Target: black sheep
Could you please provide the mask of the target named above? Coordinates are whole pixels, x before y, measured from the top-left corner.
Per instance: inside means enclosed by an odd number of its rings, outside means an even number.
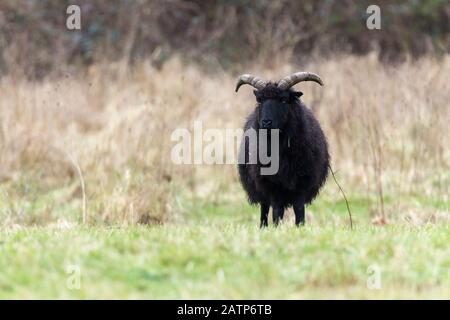
[[[323,86],[322,80],[316,75],[306,72],[298,72],[283,79],[278,82],[267,82],[257,77],[248,74],[240,76],[236,87],[236,93],[241,85],[248,84],[256,88],[254,92],[257,102],[256,108],[249,116],[244,127],[244,132],[252,128],[258,132],[262,129],[278,129],[279,157],[279,164],[278,171],[272,175],[262,175],[260,170],[263,166],[258,155],[256,162],[250,163],[249,139],[243,138],[240,149],[240,159],[245,159],[245,162],[240,161],[238,166],[241,183],[247,194],[250,204],[259,204],[261,208],[261,227],[267,226],[270,206],[272,206],[273,222],[276,226],[281,218],[282,220],[286,208],[293,206],[295,214],[295,225],[304,224],[305,218],[305,204],[310,204],[317,195],[327,178],[330,159],[325,135],[313,114],[299,99],[302,93],[294,91],[290,88],[300,81],[314,81]],[[268,144],[273,143],[269,133],[266,140]],[[261,139],[259,138],[255,148],[260,148]]]

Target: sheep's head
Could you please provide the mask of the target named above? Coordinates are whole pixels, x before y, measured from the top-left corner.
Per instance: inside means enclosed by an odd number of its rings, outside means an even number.
[[[307,72],[298,72],[284,78],[277,82],[269,82],[255,76],[248,74],[241,75],[238,79],[236,87],[236,93],[242,84],[249,84],[258,90],[254,91],[258,105],[258,123],[260,128],[269,129],[283,129],[289,117],[289,109],[296,105],[295,103],[302,94],[291,89],[292,86],[302,81],[313,81],[323,85],[323,83],[319,76],[315,74]]]

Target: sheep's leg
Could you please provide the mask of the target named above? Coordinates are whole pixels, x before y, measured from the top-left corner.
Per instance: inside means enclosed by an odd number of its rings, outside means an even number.
[[[298,197],[294,203],[295,221],[296,226],[303,225],[305,224],[305,205],[303,197]]]
[[[273,215],[273,222],[275,226],[277,226],[280,220],[281,217],[281,220],[284,214],[284,208],[283,206],[275,205],[273,207],[272,217]]]
[[[260,207],[261,212],[260,223],[260,228],[267,227],[268,225],[268,217],[270,206],[271,205],[265,204],[261,204],[261,209]]]

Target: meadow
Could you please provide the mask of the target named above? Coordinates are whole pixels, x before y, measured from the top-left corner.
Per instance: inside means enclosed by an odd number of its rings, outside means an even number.
[[[248,205],[239,183],[235,165],[176,165],[171,160],[171,133],[178,128],[192,129],[194,121],[202,121],[204,128],[240,128],[255,103],[251,88],[234,94],[235,73],[223,68],[211,72],[174,57],[158,68],[144,61],[131,67],[123,63],[94,64],[82,72],[68,73],[61,77],[30,81],[19,75],[11,74],[0,79],[0,272],[0,298],[413,298],[450,298],[450,207],[449,200],[450,162],[449,141],[450,57],[426,57],[395,64],[382,64],[374,53],[360,57],[344,55],[329,59],[318,59],[301,66],[276,61],[263,69],[257,60],[246,71],[268,78],[279,78],[296,70],[308,70],[319,74],[326,84],[322,88],[306,82],[295,87],[304,93],[302,99],[315,113],[328,138],[334,172],[349,201],[354,227],[350,229],[346,204],[341,193],[331,177],[314,203],[307,208],[305,228],[295,228],[291,211],[280,227],[258,230],[259,210]],[[380,288],[371,288],[368,284],[375,275],[379,270]],[[72,287],[67,283],[73,280],[73,267],[79,271],[78,286]]]

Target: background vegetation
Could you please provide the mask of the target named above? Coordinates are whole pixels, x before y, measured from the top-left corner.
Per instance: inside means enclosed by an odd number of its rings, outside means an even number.
[[[383,61],[402,61],[409,55],[416,57],[431,53],[441,55],[449,52],[450,6],[446,0],[404,1],[372,0],[278,1],[263,0],[259,1],[240,0],[226,1],[145,0],[133,1],[121,0],[112,2],[105,0],[31,0],[25,1],[3,0],[0,5],[0,49],[3,53],[0,57],[0,73],[20,72],[31,78],[40,78],[49,74],[61,75],[65,71],[99,62],[123,61],[132,64],[145,58],[157,68],[173,55],[182,55],[187,61],[197,61],[200,66],[216,71],[218,65],[237,72],[248,62],[258,59],[266,65],[273,63],[273,57],[298,64],[318,56],[334,56],[337,51],[354,54],[366,54],[375,50]],[[66,19],[65,9],[71,4],[79,4],[82,15],[82,31],[69,32],[64,28]],[[378,4],[382,9],[382,29],[368,34],[366,24],[367,15],[366,10],[370,4]]]
[[[449,5],[443,1],[378,2],[382,12],[382,30],[369,31],[365,26],[367,1],[116,1],[82,1],[82,31],[68,31],[65,27],[65,1],[8,1],[0,2],[0,251],[0,297],[155,298],[301,298],[305,297],[362,298],[450,298],[449,205],[450,158],[449,141],[450,100],[449,14]],[[250,88],[234,94],[234,80],[238,73],[249,72],[275,79],[300,69],[319,73],[326,83],[323,88],[310,84],[300,84],[304,102],[314,111],[328,137],[334,170],[349,199],[356,230],[349,230],[345,202],[331,178],[318,198],[307,210],[307,228],[293,229],[292,212],[281,228],[258,231],[258,210],[247,205],[234,165],[175,166],[170,160],[171,132],[178,128],[192,129],[194,120],[202,120],[204,128],[240,128],[255,102]],[[382,289],[367,289],[368,266],[377,265],[382,269]],[[81,266],[81,289],[72,291],[66,286],[69,265]]]

